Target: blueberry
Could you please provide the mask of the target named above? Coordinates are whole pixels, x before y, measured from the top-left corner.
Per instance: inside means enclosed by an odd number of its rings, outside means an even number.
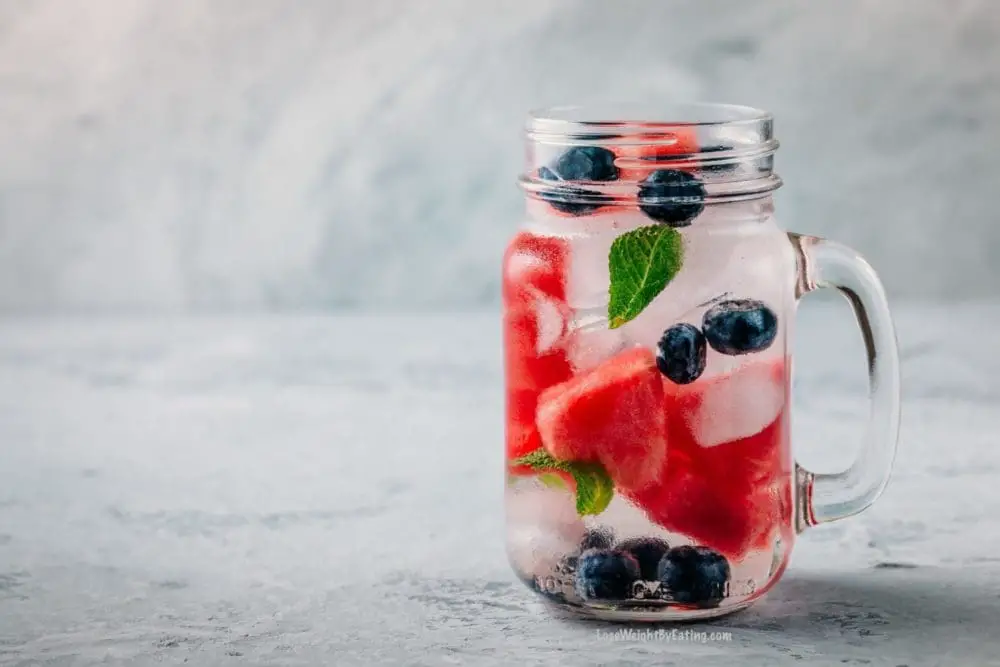
[[[592,549],[582,553],[578,560],[575,583],[576,593],[585,600],[624,600],[630,596],[633,584],[640,578],[639,564],[633,555],[619,550],[599,549]]]
[[[580,553],[593,549],[610,549],[614,542],[614,533],[610,528],[603,527],[595,529],[588,530],[582,539],[576,551],[561,558],[555,567],[557,574],[573,576],[577,570]]]
[[[577,146],[571,148],[561,155],[552,166],[550,170],[558,180],[569,181],[613,181],[618,179],[618,170],[614,163],[615,155],[609,149],[593,146]]]
[[[579,550],[584,551],[590,549],[607,549],[611,547],[614,541],[614,534],[611,529],[602,527],[597,529],[588,530],[581,542]]]
[[[651,172],[639,185],[638,196],[639,207],[646,215],[654,220],[676,227],[688,226],[704,208],[705,190],[701,181],[696,177],[684,171],[666,169]]]
[[[721,301],[707,310],[703,316],[702,328],[707,342],[715,350],[726,355],[738,355],[761,351],[769,347],[777,336],[777,314],[762,302],[748,299]]]
[[[543,166],[538,169],[538,176],[541,180],[553,182],[580,181],[596,181],[600,182],[618,180],[618,170],[614,163],[615,155],[607,149],[593,146],[578,146],[570,149],[564,153],[550,166]],[[539,193],[539,197],[548,202],[557,210],[576,216],[583,215],[610,203],[612,199],[600,193],[569,185],[558,185]]]
[[[727,584],[730,580],[731,572],[729,563],[723,555],[712,549],[701,546],[682,546],[671,549],[661,560],[658,567],[658,578],[664,590],[674,601],[702,606],[716,606],[727,594]]]
[[[648,581],[656,581],[658,572],[658,566],[661,559],[670,549],[670,545],[664,540],[652,537],[638,537],[623,541],[616,546],[617,550],[626,552],[634,556],[639,565],[641,579]]]
[[[576,187],[564,185],[557,185],[548,188],[538,193],[538,197],[547,202],[556,210],[576,216],[584,215],[610,203],[612,199],[600,193]],[[548,167],[541,167],[538,171],[539,178],[545,181],[560,181]]]
[[[657,366],[662,374],[677,384],[688,384],[697,379],[706,368],[706,337],[697,327],[687,323],[681,323],[673,326],[665,331],[658,344],[656,359]]]

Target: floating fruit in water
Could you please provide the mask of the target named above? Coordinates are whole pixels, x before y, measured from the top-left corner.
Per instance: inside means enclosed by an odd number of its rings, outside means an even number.
[[[548,202],[554,209],[574,216],[585,215],[610,202],[608,198],[597,192],[572,185],[575,182],[602,182],[618,180],[619,172],[614,163],[615,155],[606,148],[594,146],[577,146],[571,148],[561,155],[552,165],[540,167],[537,173],[540,180],[560,184],[538,193],[538,197]]]
[[[638,193],[639,209],[650,218],[673,227],[685,227],[691,224],[704,208],[705,192],[704,186],[698,177],[684,171],[673,169],[665,169],[652,172],[640,183]]]
[[[624,551],[605,549],[593,549],[582,553],[577,562],[575,585],[577,594],[585,600],[623,600],[630,597],[633,584],[640,578],[640,569],[635,557]]]
[[[691,324],[683,323],[672,326],[665,331],[658,344],[656,359],[657,365],[662,374],[677,384],[688,384],[696,380],[704,372],[706,365],[706,340],[701,331]]]
[[[628,489],[639,489],[652,482],[659,473],[666,454],[663,384],[652,353],[644,348],[634,348],[608,359],[598,366],[544,391],[539,398],[537,413],[537,425],[544,447],[556,459],[574,461],[599,461],[606,468],[616,486]]]
[[[641,578],[648,581],[653,581],[657,579],[660,560],[670,549],[670,545],[663,539],[652,537],[637,537],[623,541],[616,545],[616,549],[630,553],[636,558],[640,568]]]
[[[710,308],[704,313],[702,328],[708,344],[716,351],[729,355],[738,355],[761,351],[768,348],[776,338],[778,319],[774,311],[761,301],[749,299],[721,301]]]
[[[663,593],[667,595],[674,601],[706,607],[717,606],[727,594],[727,586],[731,577],[731,568],[726,558],[715,550],[702,546],[678,546],[664,555],[658,566],[657,576],[662,586]]]
[[[738,559],[754,548],[767,547],[774,530],[790,523],[790,464],[785,457],[787,430],[785,419],[786,386],[785,365],[782,361],[751,364],[728,375],[684,386],[665,383],[665,408],[667,424],[667,455],[654,482],[639,490],[621,489],[621,493],[643,510],[652,521],[672,532],[683,534],[734,559]],[[768,400],[764,413],[742,412],[745,403],[743,391],[776,397]]]

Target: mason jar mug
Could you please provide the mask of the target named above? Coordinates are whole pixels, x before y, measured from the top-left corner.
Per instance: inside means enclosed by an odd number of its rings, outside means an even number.
[[[506,524],[508,558],[518,577],[548,602],[570,612],[612,620],[678,620],[717,616],[743,608],[765,593],[783,573],[796,535],[809,526],[855,514],[871,504],[887,483],[895,448],[899,417],[899,368],[895,337],[883,290],[873,269],[854,251],[831,241],[782,231],[774,217],[772,193],[782,183],[772,168],[776,144],[771,114],[747,107],[687,103],[649,110],[636,107],[556,108],[533,113],[527,124],[527,166],[520,180],[526,195],[527,215],[505,252],[502,274],[506,407]],[[852,303],[867,349],[872,413],[858,459],[841,474],[813,474],[795,464],[789,442],[791,342],[795,309],[802,295],[823,286],[839,290]]]

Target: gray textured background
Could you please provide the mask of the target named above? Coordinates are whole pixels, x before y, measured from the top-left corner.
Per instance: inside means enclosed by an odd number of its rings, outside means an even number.
[[[827,0],[807,2],[720,0],[597,3],[550,0],[475,2],[196,0],[0,0],[0,311],[281,309],[355,307],[459,307],[495,303],[499,254],[521,211],[514,180],[520,161],[519,129],[524,111],[534,105],[654,96],[741,102],[774,110],[783,144],[777,163],[788,184],[779,195],[783,222],[789,228],[836,237],[868,254],[895,296],[948,297],[991,294],[1000,280],[1000,227],[989,201],[1000,178],[1000,4],[986,0]]]

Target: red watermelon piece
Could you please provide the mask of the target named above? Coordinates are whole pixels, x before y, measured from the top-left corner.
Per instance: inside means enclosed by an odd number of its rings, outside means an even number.
[[[522,286],[511,289],[505,297],[504,316],[505,373],[508,387],[517,390],[540,390],[570,378],[571,368],[564,349],[557,344],[564,333],[566,316],[561,305],[529,286]]]
[[[566,240],[555,237],[542,236],[521,232],[513,239],[505,253],[502,288],[506,377],[507,386],[517,390],[530,389],[537,390],[565,380],[571,375],[564,353],[553,348],[551,339],[558,338],[565,326],[566,309],[565,300],[566,292],[565,283],[569,250]]]
[[[791,521],[791,469],[787,441],[787,407],[764,429],[751,435],[708,447],[701,446],[696,437],[697,431],[685,413],[703,392],[710,390],[711,384],[730,380],[735,374],[760,371],[744,368],[732,374],[682,387],[667,384],[666,403],[669,448],[660,475],[654,484],[639,490],[626,490],[624,495],[646,512],[652,521],[672,531],[686,535],[698,543],[717,549],[728,557],[738,560],[754,549],[766,548],[776,528],[786,534]],[[773,377],[785,380],[784,362],[776,362],[773,368]]]
[[[568,244],[564,239],[552,236],[545,236],[523,231],[515,236],[507,247],[504,258],[502,291],[506,301],[511,291],[528,286],[533,287],[552,298],[561,301],[565,300],[565,282],[569,251]]]
[[[699,145],[696,129],[691,126],[678,126],[670,128],[665,128],[661,126],[652,126],[649,132],[642,136],[643,141],[659,141],[673,138],[674,143],[655,145],[648,144],[619,146],[612,149],[618,158],[641,159],[650,159],[648,167],[644,168],[633,167],[623,168],[619,166],[619,180],[636,181],[641,181],[653,170],[657,169],[678,168],[684,168],[679,165],[674,166],[670,163],[657,163],[651,160],[656,158],[697,153],[699,149]]]
[[[625,489],[641,489],[653,482],[660,472],[667,450],[664,410],[663,383],[652,352],[644,348],[635,348],[609,358],[596,367],[542,392],[537,409],[537,425],[543,446],[555,458],[565,460],[598,461],[606,468],[616,486]]]
[[[507,391],[506,408],[506,450],[508,460],[512,460],[523,456],[541,447],[541,440],[535,425],[535,415],[538,399],[538,392],[533,390],[523,390],[511,389]],[[519,471],[526,472],[527,468]]]
[[[543,389],[569,379],[572,372],[564,351],[551,343],[560,336],[565,325],[565,279],[569,248],[563,239],[521,232],[511,241],[504,258],[502,288],[506,383],[507,449],[508,459],[518,458],[539,448],[541,443],[535,424],[535,413],[539,394]]]

